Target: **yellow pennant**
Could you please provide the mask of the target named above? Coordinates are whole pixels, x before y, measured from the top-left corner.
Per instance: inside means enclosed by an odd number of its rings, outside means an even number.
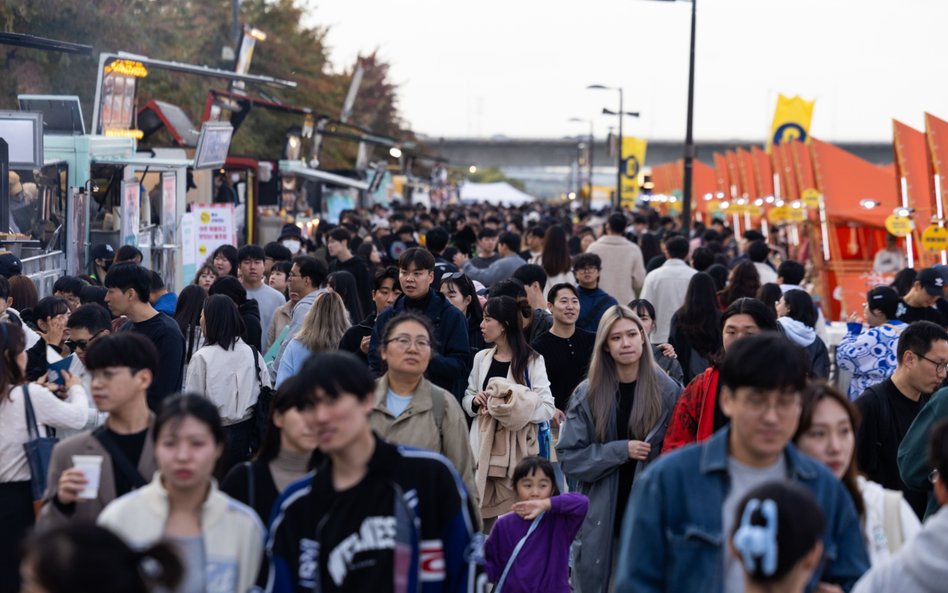
[[[767,152],[770,153],[772,146],[796,140],[809,143],[809,130],[815,101],[807,101],[798,96],[792,97],[787,97],[781,94],[778,98],[770,133],[767,143]]]

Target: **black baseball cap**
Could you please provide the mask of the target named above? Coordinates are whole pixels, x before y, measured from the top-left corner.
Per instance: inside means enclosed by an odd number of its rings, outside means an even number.
[[[867,293],[867,306],[868,310],[879,310],[885,315],[887,319],[895,319],[896,313],[900,299],[898,294],[891,286],[876,286]]]
[[[91,253],[92,260],[99,259],[110,261],[114,258],[114,250],[111,245],[102,243],[103,244],[98,244],[92,247]]]
[[[929,295],[941,297],[944,296],[944,291],[946,280],[945,276],[937,270],[933,268],[925,268],[918,272],[916,280]]]
[[[1,254],[0,255],[0,275],[8,278],[22,274],[22,263],[17,256],[10,252],[6,252]]]

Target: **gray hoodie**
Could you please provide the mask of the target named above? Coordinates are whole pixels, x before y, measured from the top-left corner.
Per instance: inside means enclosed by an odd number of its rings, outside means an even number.
[[[917,535],[905,544],[897,554],[882,564],[875,566],[858,581],[851,593],[940,593],[945,591],[948,580],[948,506],[943,506],[938,512],[931,516]]]

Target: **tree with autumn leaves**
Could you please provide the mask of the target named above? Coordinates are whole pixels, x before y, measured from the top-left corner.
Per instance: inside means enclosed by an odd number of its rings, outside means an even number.
[[[99,52],[127,51],[154,58],[232,70],[234,62],[222,59],[222,47],[232,46],[230,0],[17,0],[0,4],[0,26],[4,30],[94,46],[93,56],[81,56],[0,45],[0,56],[5,74],[0,80],[0,109],[15,109],[17,94],[78,94],[87,121],[91,120]],[[267,33],[267,40],[256,45],[250,72],[298,82],[297,89],[268,87],[261,89],[284,104],[310,108],[315,113],[338,118],[355,66],[334,73],[324,40],[329,27],[302,25],[307,12],[319,10],[305,6],[301,0],[241,0],[240,21],[254,26]],[[364,75],[350,121],[378,134],[413,140],[398,112],[397,87],[389,77],[388,64],[375,53],[361,58]],[[180,106],[197,126],[202,118],[208,89],[226,89],[226,81],[152,69],[139,91],[139,108],[152,98]],[[289,119],[261,112],[247,118],[234,142],[232,153],[280,154]],[[327,137],[322,146],[321,166],[327,168],[350,168],[356,159],[357,143]],[[382,157],[381,148],[370,158]]]

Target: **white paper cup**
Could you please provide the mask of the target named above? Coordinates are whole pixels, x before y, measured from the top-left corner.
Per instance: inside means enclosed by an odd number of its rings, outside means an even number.
[[[78,497],[82,499],[96,499],[98,495],[103,457],[96,455],[74,455],[72,458],[74,467],[82,471],[88,483],[84,489],[79,493]]]

